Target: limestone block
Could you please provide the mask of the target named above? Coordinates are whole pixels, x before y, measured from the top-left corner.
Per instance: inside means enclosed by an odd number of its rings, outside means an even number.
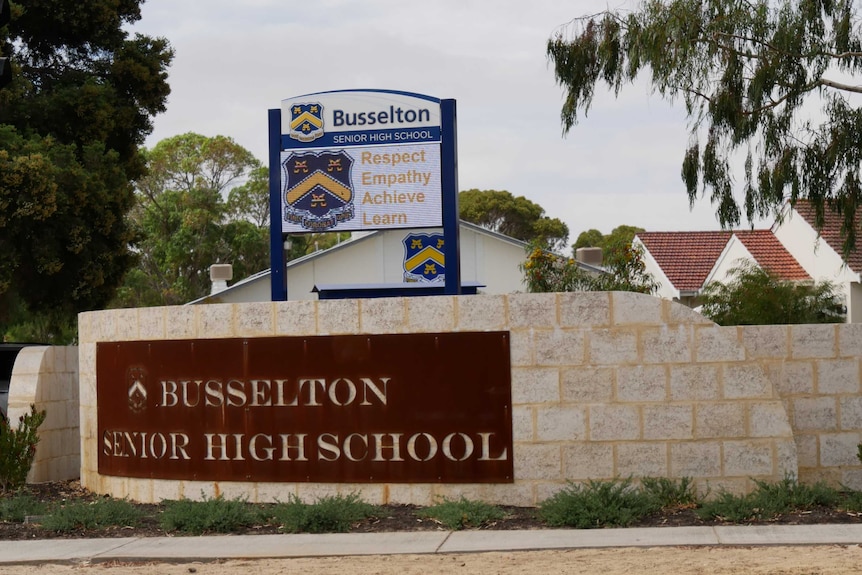
[[[717,442],[686,442],[671,444],[670,448],[671,452],[670,458],[671,462],[670,477],[674,478],[685,477],[697,478],[714,477],[721,475],[721,445]]]
[[[742,476],[747,477],[773,475],[773,447],[771,442],[741,441],[725,441],[724,446],[724,473],[728,476]]]
[[[236,307],[236,312],[237,336],[241,337],[262,336],[270,336],[275,335],[275,305],[271,302],[254,302],[252,303],[246,303]]]
[[[592,365],[609,365],[635,363],[638,359],[638,350],[637,333],[635,329],[617,328],[615,329],[596,329],[588,332],[588,363]]]
[[[862,397],[858,396],[851,396],[847,397],[843,397],[839,399],[840,420],[840,429],[845,431],[858,430],[862,430]]]
[[[116,341],[116,324],[115,320],[116,316],[110,312],[101,312],[94,315],[92,327],[93,339],[96,341]]]
[[[43,370],[43,362],[46,354],[50,348],[43,346],[32,346],[22,348],[17,355],[12,370],[12,375],[13,381],[17,376],[30,375],[39,375]]]
[[[510,359],[512,367],[521,366],[535,366],[534,338],[533,330],[522,329],[510,331]]]
[[[681,323],[699,325],[714,325],[714,322],[685,305],[669,300],[663,300],[664,309],[664,313],[667,323],[672,324]]]
[[[155,479],[147,481],[151,484],[152,496],[152,502],[160,502],[166,500],[176,500],[181,499],[180,491],[181,489],[181,482],[173,480],[167,480]]]
[[[128,492],[127,493],[128,498],[134,501],[151,503],[154,499],[153,481],[145,479],[130,479],[127,485]]]
[[[559,480],[562,468],[560,446],[552,444],[526,444],[520,443],[514,445],[514,474],[516,480],[539,479],[546,479]]]
[[[568,292],[558,294],[560,310],[560,326],[567,327],[587,328],[592,327],[606,327],[610,325],[610,292]]]
[[[477,484],[435,484],[432,489],[433,497],[436,503],[443,500],[457,500],[463,497],[469,500],[480,500],[480,486]]]
[[[468,296],[459,296],[455,297],[457,308],[457,316],[458,320],[457,327],[458,331],[484,331],[504,329],[507,325],[507,315],[506,311],[507,301],[506,297],[501,295],[472,295]]]
[[[822,360],[817,362],[817,388],[820,395],[831,394],[859,394],[859,359],[848,359]]]
[[[667,390],[668,374],[664,365],[655,366],[622,366],[617,371],[617,400],[625,402],[650,402],[663,401],[667,399]]]
[[[626,440],[641,439],[639,407],[632,405],[591,405],[589,409],[589,418],[590,440],[595,441]]]
[[[405,299],[407,307],[407,330],[416,333],[450,332],[455,330],[456,322],[455,303],[457,298],[451,297],[406,297]]]
[[[563,369],[561,373],[562,395],[564,402],[581,402],[586,403],[610,401],[613,395],[614,379],[614,369],[608,368],[579,367],[571,369]]]
[[[532,484],[526,483],[522,484],[480,484],[478,492],[479,494],[479,500],[498,505],[509,505],[525,507],[530,507],[536,504],[533,487]]]
[[[594,479],[598,480],[605,479],[610,479],[614,477],[614,461],[612,444],[591,442],[568,445],[563,448],[564,479],[568,481]]]
[[[749,407],[749,435],[754,438],[763,437],[792,437],[792,432],[788,415],[783,405],[780,401],[773,401],[769,402],[762,402],[752,403]]]
[[[663,326],[656,328],[648,328],[641,331],[640,337],[643,348],[643,362],[648,363],[675,363],[690,362],[692,357],[692,326],[681,324],[675,327]]]
[[[199,337],[197,329],[196,312],[200,306],[173,306],[165,309],[166,318],[165,335],[168,339],[186,339]],[[229,309],[229,305],[222,306]]]
[[[406,324],[406,310],[404,298],[374,298],[360,300],[360,328],[362,333],[404,333]]]
[[[765,358],[784,359],[789,357],[789,326],[780,325],[769,325],[767,326],[741,326],[744,346],[750,358]]]
[[[198,309],[198,337],[206,338],[237,337],[236,320],[236,315],[240,306],[235,304],[210,304],[194,306]]]
[[[746,434],[745,421],[745,405],[741,402],[718,402],[697,404],[695,412],[695,436],[700,439],[712,438],[742,437]]]
[[[612,325],[659,325],[663,323],[663,307],[661,299],[649,295],[632,292],[611,292]]]
[[[668,477],[668,446],[664,443],[622,443],[617,446],[617,466],[615,475],[621,477]]]
[[[83,312],[78,314],[78,344],[85,343],[91,343],[95,341],[94,336],[94,328],[93,328],[95,320],[96,312]]]
[[[138,326],[140,339],[145,340],[156,340],[165,339],[166,335],[165,330],[166,330],[165,307],[153,307],[151,308],[138,308]]]
[[[689,439],[693,437],[692,405],[645,405],[643,409],[643,439]]]
[[[382,504],[384,500],[384,494],[386,485],[382,484],[352,483],[343,483],[338,485],[338,494],[342,496],[347,496],[353,494],[357,494],[361,500],[374,504]]]
[[[793,410],[793,427],[795,431],[804,430],[834,430],[838,428],[836,398],[832,397],[814,397],[812,398],[797,398],[792,400]]]
[[[315,335],[317,332],[317,301],[291,301],[289,302],[279,302],[275,304],[275,330],[278,335],[298,336]]]
[[[778,393],[783,397],[814,393],[814,362],[809,360],[804,361],[783,361],[783,367],[782,374],[776,386]]]
[[[116,336],[118,341],[132,341],[140,339],[139,323],[138,314],[138,309],[134,308],[126,308],[113,310],[116,322]]]
[[[695,362],[724,362],[741,361],[745,359],[745,349],[739,340],[737,327],[703,326],[698,326],[695,331]]]
[[[857,456],[858,448],[858,444],[862,443],[862,439],[859,432],[846,432],[842,433],[824,433],[819,436],[820,465],[825,467],[842,466],[858,466],[860,462]]]
[[[797,452],[795,443],[792,438],[785,438],[783,439],[774,439],[777,468],[775,474],[778,478],[782,478],[797,475],[799,466]]]
[[[555,402],[560,402],[560,375],[558,368],[529,368],[513,367],[511,376],[512,404],[519,404]]]
[[[388,494],[384,493],[387,498],[381,503],[388,504],[412,504],[426,506],[434,505],[433,489],[431,485],[425,484],[387,484]]]
[[[810,325],[791,325],[791,355],[793,359],[818,358],[834,358],[837,353],[837,329],[834,324],[814,324]]]
[[[715,365],[672,365],[670,369],[670,399],[674,401],[713,400],[720,398],[720,376],[719,367]]]
[[[78,347],[79,371],[79,376],[88,375],[95,376],[96,368],[96,343],[81,343]]]
[[[528,442],[534,440],[534,408],[522,406],[512,406],[512,425],[513,441],[518,442]]]
[[[508,296],[508,326],[513,327],[552,328],[558,325],[557,318],[556,293],[514,293]]]
[[[798,463],[800,467],[816,467],[819,461],[818,452],[818,439],[817,435],[794,434],[794,439],[797,450]]]
[[[726,399],[754,398],[773,398],[773,391],[771,383],[762,369],[758,364],[745,364],[731,364],[723,366],[723,394]]]
[[[582,406],[573,406],[552,406],[540,407],[536,409],[536,420],[537,440],[542,441],[571,441],[584,439],[586,434],[586,408]]]
[[[841,485],[853,490],[858,491],[862,490],[862,469],[851,469],[847,470],[843,470],[841,477]]]
[[[536,365],[551,365],[555,366],[578,365],[583,364],[585,347],[583,330],[569,329],[540,330],[536,329],[533,336]]]
[[[840,357],[854,357],[858,358],[862,353],[862,324],[858,323],[850,323],[846,324],[838,324],[838,331],[839,353]]]
[[[354,300],[347,299],[343,300],[326,300],[318,302],[317,311],[318,319],[317,323],[319,335],[346,334],[356,334],[359,330],[359,300]]]

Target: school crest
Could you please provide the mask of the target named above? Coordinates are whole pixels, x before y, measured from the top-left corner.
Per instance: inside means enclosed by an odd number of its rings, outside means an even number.
[[[430,234],[410,233],[403,240],[405,253],[404,260],[404,282],[424,282],[429,283],[445,281],[444,237],[442,233]]]
[[[304,142],[310,142],[324,135],[323,106],[318,103],[293,104],[290,109],[290,120],[288,134],[291,138]]]
[[[313,232],[325,231],[333,228],[340,223],[351,220],[354,216],[354,191],[352,186],[351,173],[353,158],[344,151],[332,152],[291,153],[282,163],[284,187],[283,193],[285,201],[284,220]]]
[[[146,372],[144,368],[140,367],[132,367],[127,370],[128,398],[128,403],[130,410],[134,413],[139,413],[146,409],[147,399],[147,390],[145,385],[146,379]]]

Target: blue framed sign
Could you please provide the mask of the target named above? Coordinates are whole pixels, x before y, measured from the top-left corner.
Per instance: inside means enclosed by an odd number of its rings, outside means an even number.
[[[272,293],[273,301],[287,300],[285,268],[282,252],[283,240],[286,234],[410,228],[444,228],[447,262],[458,263],[457,153],[455,139],[455,101],[407,92],[386,90],[343,90],[303,95],[283,100],[280,108],[269,112]],[[453,274],[451,264],[444,293],[460,294],[460,273]]]

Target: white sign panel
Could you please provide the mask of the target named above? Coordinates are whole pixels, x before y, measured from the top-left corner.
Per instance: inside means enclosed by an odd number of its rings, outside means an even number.
[[[400,228],[439,227],[442,222],[442,203],[439,100],[419,95],[378,91],[345,91],[306,95],[283,101],[282,106],[281,198],[283,233],[366,230]]]

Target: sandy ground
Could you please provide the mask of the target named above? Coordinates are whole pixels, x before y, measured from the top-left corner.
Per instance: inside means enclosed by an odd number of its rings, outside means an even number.
[[[544,575],[567,574],[634,575],[664,575],[668,574],[701,575],[727,574],[740,575],[830,575],[857,574],[862,572],[862,546],[833,545],[829,546],[762,547],[728,548],[724,547],[644,548],[495,553],[374,556],[231,561],[211,563],[154,564],[128,563],[104,563],[73,565],[51,565],[1,566],[0,571],[5,575],[58,575],[63,574],[86,575],[176,575],[194,573],[201,575],[232,575],[238,573],[261,575],[301,574],[306,575],[334,575],[357,574],[382,575],[418,575],[458,573],[487,575],[540,573]]]

